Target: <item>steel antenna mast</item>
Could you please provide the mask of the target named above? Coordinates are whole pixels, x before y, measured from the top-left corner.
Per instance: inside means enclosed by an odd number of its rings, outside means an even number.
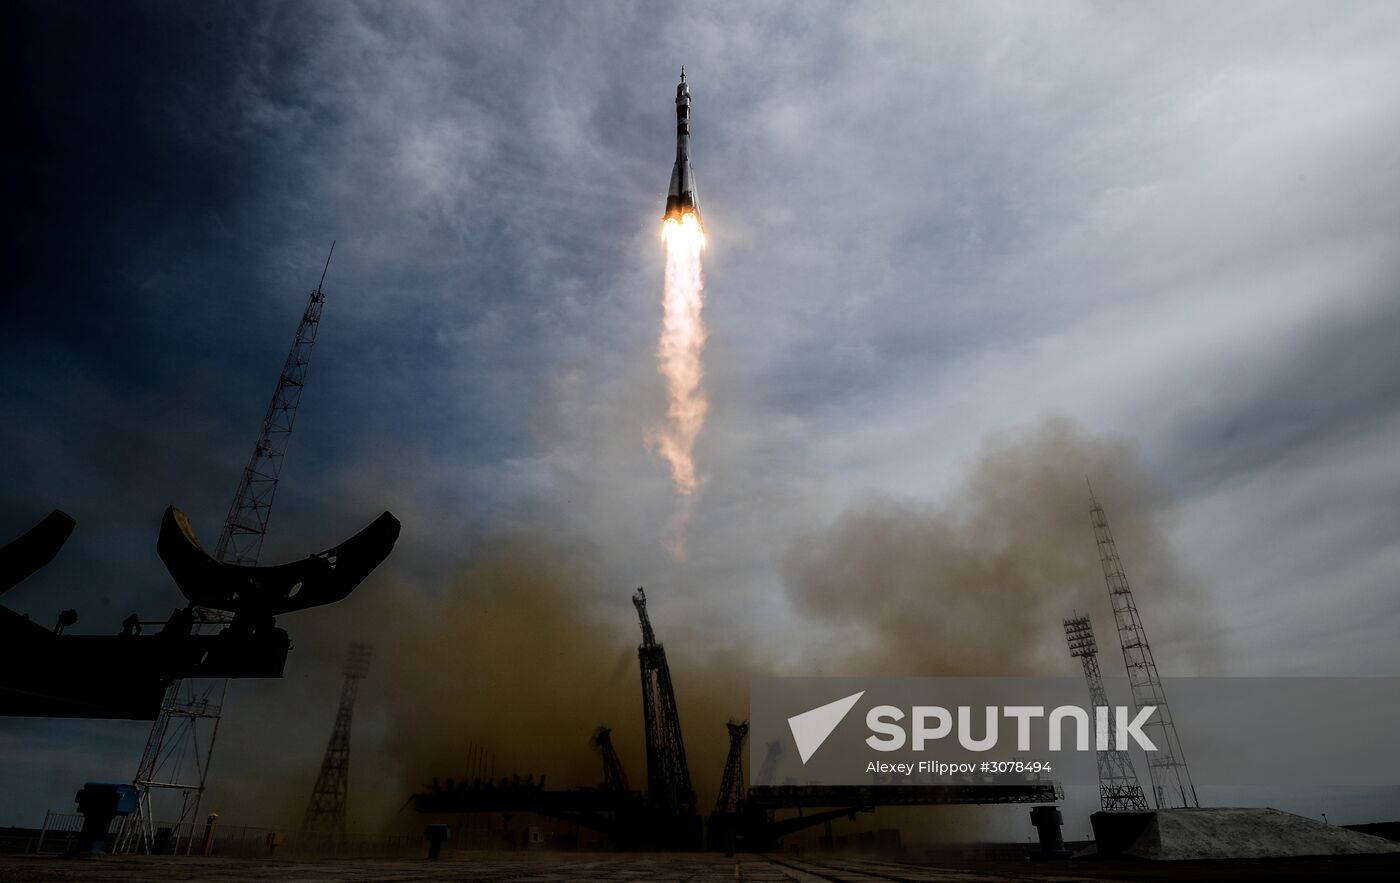
[[[280,375],[278,384],[263,420],[261,433],[249,463],[245,468],[216,546],[215,558],[232,563],[254,564],[258,561],[305,381],[324,303],[322,287],[334,248],[333,242],[318,286],[312,292]]]
[[[162,708],[151,729],[133,784],[139,792],[138,810],[129,816],[120,836],[117,850],[128,852],[173,851],[192,852],[200,803],[205,789],[228,687],[227,678],[208,682],[174,681],[167,691]],[[249,461],[245,468],[216,546],[215,557],[223,562],[257,565],[317,335],[325,299],[323,285],[335,246],[333,242],[316,288],[310,294]],[[152,791],[173,790],[180,794],[179,816],[173,821],[169,843],[157,843]],[[224,611],[193,607],[194,631],[213,630],[228,624],[232,618]]]

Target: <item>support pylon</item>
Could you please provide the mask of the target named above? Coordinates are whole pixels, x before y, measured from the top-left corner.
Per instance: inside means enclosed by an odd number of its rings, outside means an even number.
[[[641,675],[648,778],[648,806],[658,831],[664,831],[662,838],[670,848],[697,848],[701,839],[701,828],[680,725],[675,695],[664,648],[656,639],[649,617],[645,592],[639,587],[632,599],[639,616],[643,639],[638,649]]]
[[[626,773],[611,739],[612,729],[602,724],[595,731],[590,743],[599,751],[604,774],[602,788],[607,791],[626,794],[630,789]]]
[[[729,749],[722,777],[714,812],[720,814],[736,812],[744,790],[744,781],[742,757],[743,748],[749,731],[749,720],[739,721],[731,720],[726,723],[730,742]]]

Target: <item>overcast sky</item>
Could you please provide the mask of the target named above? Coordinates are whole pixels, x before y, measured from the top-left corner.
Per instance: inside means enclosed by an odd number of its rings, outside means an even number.
[[[1400,5],[1376,4],[820,3],[47,3],[5,5],[5,279],[0,330],[0,541],[17,535],[56,506],[78,518],[77,532],[56,562],[3,599],[41,622],[77,606],[82,630],[111,633],[132,609],[154,618],[182,603],[152,550],[162,507],[178,503],[212,544],[309,290],[334,239],[327,307],[264,560],[285,560],[335,543],[388,507],[405,522],[394,566],[427,592],[478,543],[517,530],[589,551],[620,597],[645,583],[671,619],[745,643],[801,634],[784,573],[793,545],[874,500],[918,510],[955,504],[987,441],[1064,417],[1086,437],[1123,445],[1159,493],[1151,504],[1181,565],[1209,596],[1223,674],[1392,675],[1400,668],[1400,469],[1400,153]],[[693,91],[692,154],[706,223],[709,419],[696,454],[706,484],[682,563],[661,547],[661,528],[675,503],[665,467],[642,444],[665,407],[654,356],[661,311],[659,221],[674,152],[674,85],[683,62]],[[35,824],[44,807],[64,808],[83,777],[121,779],[138,760],[145,725],[0,721],[1,790],[0,824]],[[1157,647],[1167,673],[1193,674],[1192,663]],[[1110,517],[1137,504],[1105,498]]]

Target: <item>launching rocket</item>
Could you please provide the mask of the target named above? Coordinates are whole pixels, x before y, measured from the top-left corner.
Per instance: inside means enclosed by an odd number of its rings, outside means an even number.
[[[700,215],[696,199],[694,175],[691,167],[689,154],[690,116],[690,95],[684,71],[682,66],[676,97],[677,127],[677,155],[671,179],[663,220],[672,219],[679,221],[686,213],[693,213],[698,222]]]
[[[703,385],[704,371],[703,356],[706,334],[702,316],[704,302],[703,257],[705,238],[696,199],[694,176],[689,158],[690,96],[683,67],[676,93],[677,151],[660,232],[665,249],[665,262],[662,329],[657,348],[658,371],[665,377],[668,401],[666,425],[646,430],[646,443],[668,462],[679,504],[668,523],[661,541],[676,560],[684,560],[686,527],[695,509],[705,478],[696,471],[694,447],[710,406]]]

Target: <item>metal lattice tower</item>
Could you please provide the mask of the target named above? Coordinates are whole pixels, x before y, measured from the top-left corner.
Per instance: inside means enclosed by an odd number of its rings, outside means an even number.
[[[643,639],[639,649],[646,742],[649,799],[653,812],[666,817],[675,817],[694,814],[695,797],[685,752],[673,687],[664,649],[656,640],[647,612],[644,590],[640,587],[632,597],[639,616]]]
[[[1096,751],[1101,807],[1104,811],[1126,810],[1146,810],[1148,805],[1128,752],[1120,748]],[[1063,620],[1071,657],[1079,658],[1082,664],[1093,708],[1110,708],[1098,661],[1098,652],[1090,618],[1086,615]]]
[[[765,758],[755,778],[755,784],[761,786],[771,786],[776,784],[776,777],[777,765],[782,752],[782,742],[774,739],[767,744]]]
[[[188,854],[193,850],[200,803],[207,779],[227,688],[227,680],[202,685],[188,681],[175,681],[167,691],[159,714],[150,733],[133,783],[138,791],[138,808],[128,818],[118,838],[117,851],[150,853],[157,850]],[[170,820],[171,838],[168,844],[157,844],[154,793],[161,791],[172,791],[179,794],[178,816]]]
[[[171,852],[192,852],[200,804],[206,784],[229,682],[223,679],[210,682],[174,681],[168,689],[159,714],[152,727],[133,783],[139,794],[138,810],[128,817],[116,844],[119,852],[149,852],[157,845],[152,791],[171,790],[181,794],[178,815],[172,822]],[[324,302],[323,283],[335,247],[333,242],[316,289],[310,294],[248,465],[244,470],[216,546],[215,556],[219,561],[249,565],[257,564],[320,322]],[[215,629],[232,621],[225,611],[194,608],[195,632]]]
[[[1142,729],[1159,750],[1145,753],[1156,807],[1199,807],[1199,801],[1188,770],[1172,714],[1168,705],[1152,652],[1104,511],[1090,490],[1091,520],[1120,640],[1135,710],[1152,705],[1157,711]]]
[[[372,649],[369,644],[351,643],[345,667],[345,677],[335,722],[317,780],[305,814],[302,828],[303,832],[330,836],[338,842],[345,838],[349,772],[350,737],[353,709],[360,681],[367,676]]]
[[[216,546],[216,557],[221,561],[256,564],[259,557],[307,374],[324,304],[322,286],[334,247],[333,243],[320,281],[310,297],[281,372],[277,386],[262,423],[262,430],[249,463],[245,468]]]
[[[601,725],[595,732],[591,741],[600,754],[602,762],[604,776],[602,786],[604,790],[622,793],[630,790],[627,776],[611,739],[612,729]]]
[[[726,724],[730,740],[729,749],[716,802],[715,813],[732,813],[737,811],[739,801],[743,793],[743,775],[742,752],[749,730],[749,722],[729,720]]]

